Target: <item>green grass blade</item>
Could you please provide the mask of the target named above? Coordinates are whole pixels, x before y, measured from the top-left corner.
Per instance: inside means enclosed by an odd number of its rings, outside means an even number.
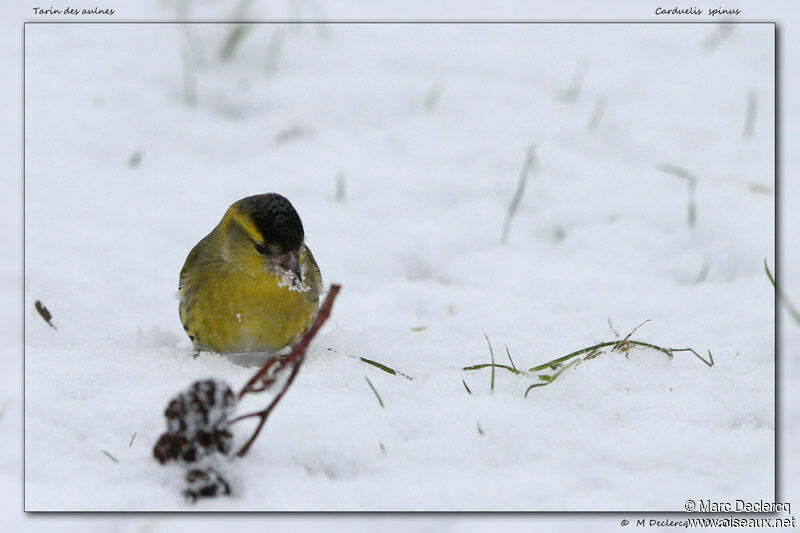
[[[513,369],[517,374],[518,372],[518,371],[511,357],[510,352],[507,345],[505,345],[505,347],[507,354],[509,360]]]
[[[364,376],[367,383],[372,390],[376,397],[379,403],[382,408],[386,408],[385,407],[380,395],[371,382],[368,377]]]
[[[488,336],[484,333],[489,349],[491,358],[491,377],[490,390],[492,393],[494,389],[495,377],[495,366],[493,350]]]
[[[113,462],[118,464],[119,462],[114,456],[107,451],[105,450],[101,450],[102,453]]]
[[[767,260],[765,258],[764,263],[766,274],[777,293],[779,298],[787,309],[796,323],[800,324],[800,313],[788,299],[783,292],[779,290],[777,286],[774,278],[768,266]]]

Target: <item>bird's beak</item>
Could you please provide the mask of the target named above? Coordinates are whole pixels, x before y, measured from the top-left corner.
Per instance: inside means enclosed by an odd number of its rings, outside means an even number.
[[[294,273],[298,281],[303,282],[301,269],[299,261],[299,250],[295,250],[284,253],[281,257],[280,262],[280,266]]]

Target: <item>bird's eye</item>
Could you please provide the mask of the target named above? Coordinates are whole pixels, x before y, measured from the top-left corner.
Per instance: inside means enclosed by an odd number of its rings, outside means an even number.
[[[255,248],[258,253],[261,254],[266,255],[267,253],[267,251],[262,244],[261,244],[257,242],[255,244]]]

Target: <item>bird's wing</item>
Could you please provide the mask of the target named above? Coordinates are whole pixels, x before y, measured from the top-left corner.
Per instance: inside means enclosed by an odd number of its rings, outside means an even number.
[[[202,250],[204,250],[210,236],[210,234],[199,241],[189,253],[181,270],[179,280],[179,292],[185,288],[192,280],[191,278],[196,271],[197,262]]]
[[[321,272],[317,263],[309,247],[304,244],[305,252],[305,263],[306,269],[311,269],[311,276],[307,273],[305,275],[309,277],[308,282],[317,298],[322,290],[323,282]]]

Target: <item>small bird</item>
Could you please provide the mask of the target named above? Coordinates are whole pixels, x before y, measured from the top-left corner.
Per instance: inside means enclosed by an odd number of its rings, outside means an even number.
[[[275,352],[289,345],[311,325],[317,312],[322,280],[319,268],[310,250],[305,244],[301,219],[289,200],[275,192],[246,197],[231,205],[218,225],[191,250],[180,273],[179,288],[179,315],[184,328],[197,351],[212,351],[222,353],[255,352]]]

